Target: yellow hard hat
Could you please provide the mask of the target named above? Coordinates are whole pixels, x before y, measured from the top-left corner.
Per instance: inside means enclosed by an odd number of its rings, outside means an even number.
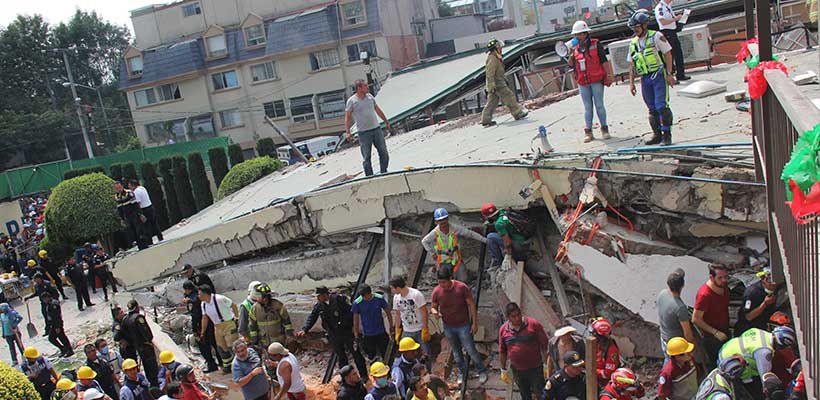
[[[399,351],[402,352],[415,350],[419,348],[420,346],[413,338],[409,337],[405,337],[400,340],[399,345]]]
[[[681,337],[674,337],[667,342],[667,354],[671,356],[675,356],[687,353],[692,352],[694,348],[694,344],[690,343],[685,339]]]
[[[40,352],[34,347],[29,346],[25,348],[24,353],[24,357],[28,359],[35,359],[39,357],[40,357]]]
[[[27,266],[29,267],[33,267],[37,265],[37,262],[35,260],[31,259],[27,261]]]
[[[56,389],[58,390],[67,391],[72,390],[76,387],[76,383],[73,381],[69,379],[65,378],[61,378],[56,384]]]
[[[384,363],[380,362],[377,361],[372,364],[370,368],[370,374],[375,377],[382,377],[387,375],[391,371],[390,370]]]
[[[167,364],[171,363],[175,361],[175,357],[173,353],[171,351],[165,350],[160,353],[159,358],[161,364]]]
[[[124,370],[131,370],[129,369],[137,368],[137,364],[135,360],[133,359],[128,358],[123,361],[121,369]]]
[[[94,379],[97,375],[97,374],[94,370],[87,366],[81,366],[77,371],[77,377],[80,379]]]
[[[38,252],[38,256],[41,258],[43,258],[47,255],[47,251],[45,250],[41,250]]]

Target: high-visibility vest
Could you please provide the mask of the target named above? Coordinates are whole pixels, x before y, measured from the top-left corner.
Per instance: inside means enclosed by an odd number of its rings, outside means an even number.
[[[663,68],[663,63],[660,54],[654,44],[653,38],[657,32],[652,30],[649,30],[644,41],[644,47],[643,51],[640,51],[638,45],[639,37],[633,37],[630,45],[632,57],[636,72],[640,75],[645,75],[653,73]]]
[[[258,330],[254,329],[252,324],[250,324],[250,320],[256,321],[256,317],[253,308],[254,302],[247,298],[240,304],[246,310],[249,321],[247,321],[247,324],[249,332],[248,333],[250,338],[255,339],[258,335]]]
[[[700,385],[697,393],[694,398],[696,400],[710,400],[720,393],[728,395],[731,398],[735,398],[734,387],[732,383],[727,380],[719,373],[719,369],[715,368],[709,374]]]
[[[453,272],[457,272],[461,262],[461,253],[458,244],[457,237],[453,231],[446,235],[446,244],[445,242],[445,238],[441,232],[436,228],[436,243],[437,267],[440,267],[442,263],[451,265]]]
[[[762,348],[767,348],[774,352],[772,343],[773,339],[771,333],[757,328],[751,328],[743,333],[740,337],[733,338],[724,344],[719,353],[719,361],[736,354],[740,355],[745,359],[747,364],[746,368],[741,376],[741,380],[745,381],[758,375],[756,361],[753,355],[754,352]]]

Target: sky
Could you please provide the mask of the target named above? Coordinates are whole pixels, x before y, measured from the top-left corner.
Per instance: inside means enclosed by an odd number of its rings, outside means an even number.
[[[87,11],[95,11],[105,19],[117,24],[127,26],[129,30],[133,31],[130,21],[130,11],[151,4],[159,4],[171,2],[173,0],[21,0],[2,0],[2,7],[0,7],[0,26],[5,26],[15,19],[17,14],[40,14],[51,24],[55,25],[68,20],[78,8]]]

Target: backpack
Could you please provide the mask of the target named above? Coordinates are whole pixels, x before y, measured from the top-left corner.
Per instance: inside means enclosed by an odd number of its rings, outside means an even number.
[[[528,215],[523,212],[508,208],[505,212],[505,215],[510,222],[516,232],[527,237],[534,237],[537,233],[537,229],[535,224]]]

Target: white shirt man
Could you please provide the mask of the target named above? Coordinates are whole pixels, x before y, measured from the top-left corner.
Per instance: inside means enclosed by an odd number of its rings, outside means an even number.
[[[655,18],[659,25],[659,30],[673,30],[677,29],[677,18],[671,5],[671,0],[660,0],[656,6],[654,10]]]
[[[140,185],[135,188],[131,191],[134,193],[135,198],[138,203],[140,208],[143,209],[152,206],[152,202],[148,193],[144,186]]]

